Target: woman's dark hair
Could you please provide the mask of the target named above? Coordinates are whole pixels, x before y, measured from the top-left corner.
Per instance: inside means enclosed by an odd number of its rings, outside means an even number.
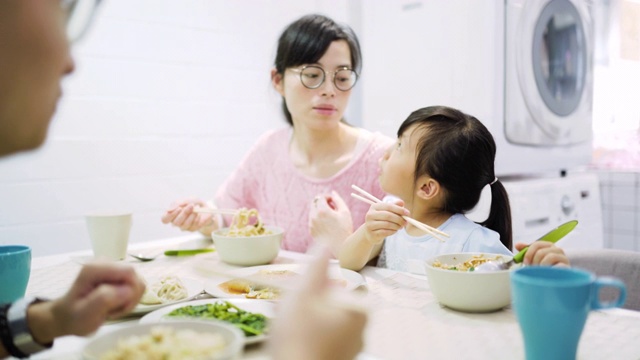
[[[451,213],[464,213],[474,208],[478,203],[482,189],[489,183],[491,187],[492,199],[489,217],[480,224],[499,233],[501,241],[508,249],[512,250],[512,231],[511,214],[508,196],[505,188],[499,181],[495,181],[494,164],[496,152],[496,145],[490,132],[478,119],[453,108],[441,106],[432,106],[413,111],[398,129],[398,137],[415,124],[417,130],[423,130],[423,134],[417,144],[416,153],[416,167],[414,178],[417,182],[419,177],[427,175],[439,182],[445,193],[443,211]]]
[[[359,74],[361,66],[361,51],[358,39],[353,30],[346,25],[342,25],[323,15],[312,14],[302,17],[288,26],[279,38],[277,52],[275,60],[275,67],[278,73],[283,75],[287,68],[308,64],[316,63],[325,53],[333,41],[340,40],[345,40],[350,48],[351,60],[351,66]],[[282,107],[286,119],[289,124],[293,125],[291,115],[283,98]]]

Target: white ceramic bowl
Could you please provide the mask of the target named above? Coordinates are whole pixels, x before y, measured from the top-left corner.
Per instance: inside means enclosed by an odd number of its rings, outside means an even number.
[[[499,254],[483,253],[457,253],[437,256],[426,261],[425,268],[431,290],[440,303],[452,309],[468,312],[489,312],[499,310],[510,304],[511,300],[510,287],[510,270],[503,270],[492,272],[474,272],[450,270],[432,267],[432,263],[437,260],[446,265],[454,265],[462,263],[470,259],[475,255],[483,255],[488,258],[502,257],[505,261],[509,261],[512,257]]]
[[[183,329],[190,329],[200,333],[216,333],[221,335],[227,345],[220,353],[214,355],[206,359],[225,360],[240,359],[244,345],[244,336],[240,330],[232,325],[217,321],[196,321],[168,321],[161,324],[156,323],[146,324],[135,323],[97,336],[89,341],[83,349],[82,358],[86,360],[96,360],[101,358],[107,351],[115,349],[120,340],[130,338],[133,336],[142,336],[150,334],[151,328],[160,326],[173,328],[176,331]]]
[[[252,266],[268,264],[277,257],[280,247],[284,232],[282,228],[269,226],[264,227],[271,232],[271,234],[245,237],[237,237],[226,236],[228,228],[220,229],[212,233],[212,238],[217,252],[221,260],[230,264],[244,266]]]

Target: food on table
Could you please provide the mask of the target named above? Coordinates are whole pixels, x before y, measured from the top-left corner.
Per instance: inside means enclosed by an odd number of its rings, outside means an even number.
[[[283,281],[297,277],[299,274],[289,270],[261,270],[251,276],[255,281],[244,279],[235,279],[227,281],[219,285],[220,288],[227,293],[245,295],[246,298],[259,299],[277,299],[280,295],[280,289],[274,287],[266,286],[260,283],[263,280],[268,283]]]
[[[158,281],[151,284],[147,284],[145,291],[140,301],[141,304],[148,305],[162,304],[184,299],[188,297],[188,291],[179,278],[174,276],[165,276]]]
[[[199,305],[188,305],[174,310],[165,316],[174,317],[191,317],[216,319],[231,323],[241,329],[247,337],[259,335],[268,332],[267,325],[268,319],[265,315],[258,313],[253,313],[242,309],[226,301],[219,301],[214,303]]]
[[[433,262],[432,266],[435,268],[440,268],[448,270],[463,271],[473,272],[475,268],[484,263],[491,261],[496,261],[504,259],[502,256],[498,255],[489,259],[482,254],[480,255],[475,255],[470,259],[462,263],[457,264],[453,265],[443,264],[437,260]]]
[[[243,295],[247,298],[256,299],[278,299],[280,296],[280,289],[274,286],[264,285],[265,284],[284,283],[288,281],[296,279],[300,274],[290,270],[269,270],[263,269],[248,277],[252,279],[235,279],[224,282],[217,286],[227,293],[237,295]],[[330,283],[335,286],[342,287],[346,287],[347,281],[343,279],[330,279]]]
[[[257,210],[252,208],[253,209],[240,208],[234,215],[228,231],[227,236],[236,237],[241,237],[263,235],[270,234],[271,232],[265,228],[262,222]]]
[[[184,329],[174,330],[173,328],[159,325],[159,326],[151,328],[150,334],[138,336],[133,335],[127,338],[120,339],[114,349],[107,352],[100,359],[105,360],[148,359],[176,360],[188,358],[192,359],[209,358],[220,353],[226,348],[227,344],[221,334],[199,332],[188,329]]]
[[[280,297],[280,289],[273,287],[265,286],[258,284],[256,284],[246,280],[238,279],[240,280],[232,280],[220,285],[223,290],[229,293],[236,294],[243,294],[246,298],[253,299],[264,299],[268,300],[277,299]]]

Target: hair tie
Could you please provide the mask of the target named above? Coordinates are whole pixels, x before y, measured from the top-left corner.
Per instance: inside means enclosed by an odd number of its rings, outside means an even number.
[[[494,184],[498,181],[498,178],[496,177],[495,176],[493,181],[489,183],[490,186]]]

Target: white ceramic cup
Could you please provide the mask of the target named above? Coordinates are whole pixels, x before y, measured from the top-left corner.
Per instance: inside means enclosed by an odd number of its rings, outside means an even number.
[[[104,258],[112,260],[123,260],[126,256],[129,236],[132,225],[132,213],[94,213],[85,216],[87,226],[95,258]]]

